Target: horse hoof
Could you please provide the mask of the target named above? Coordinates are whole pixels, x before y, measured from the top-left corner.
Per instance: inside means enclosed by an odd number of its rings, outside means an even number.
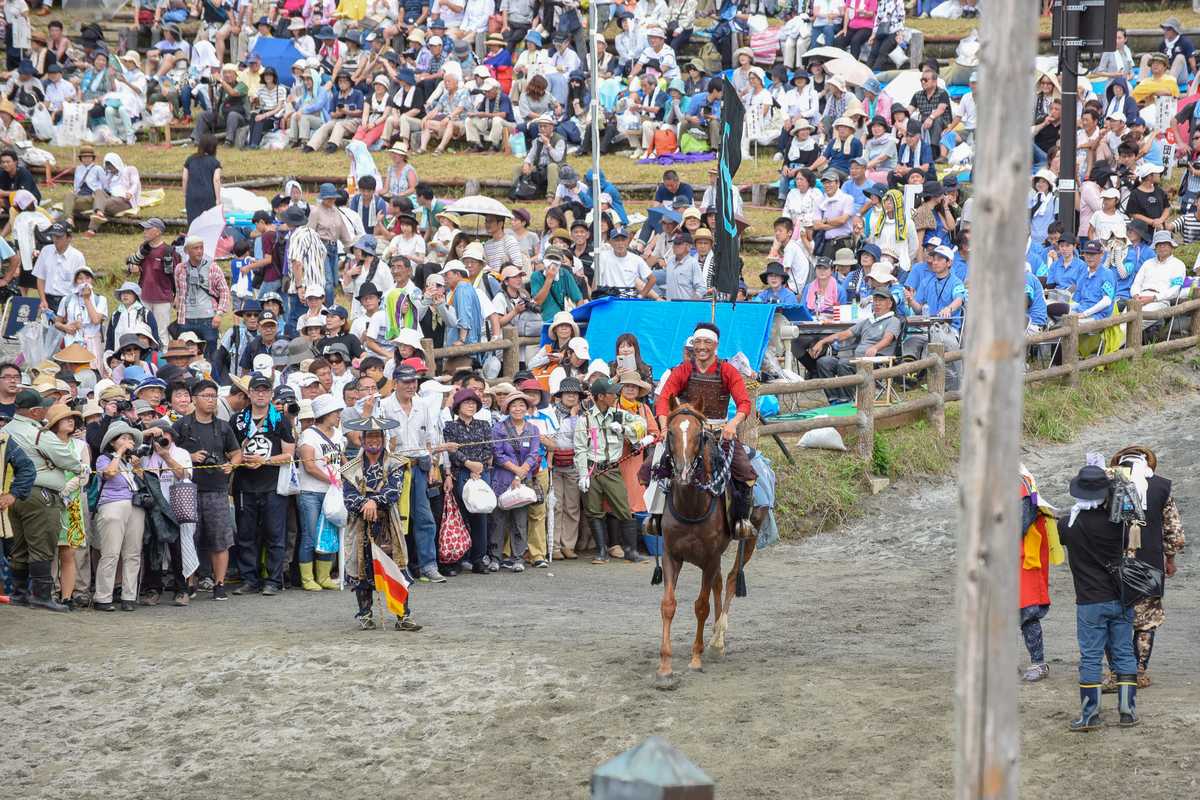
[[[693,673],[703,673],[704,669],[702,665],[698,666],[689,665],[689,670]]]
[[[723,643],[710,643],[706,650],[709,655],[718,659],[724,658],[726,651]]]
[[[661,691],[672,691],[678,688],[679,682],[678,678],[672,673],[667,673],[666,675],[656,674],[654,681],[654,688]]]

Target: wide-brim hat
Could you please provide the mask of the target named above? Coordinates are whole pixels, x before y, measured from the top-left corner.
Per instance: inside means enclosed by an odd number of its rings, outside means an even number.
[[[566,324],[571,326],[573,333],[571,338],[580,337],[580,329],[578,324],[569,311],[560,311],[555,314],[549,326],[550,334],[560,325]]]
[[[507,394],[500,398],[498,403],[501,413],[508,413],[508,409],[511,403],[517,400],[523,400],[529,409],[536,405],[536,401],[528,395],[519,391],[515,391]]]
[[[374,416],[369,416],[343,422],[342,427],[346,430],[362,433],[371,432],[384,432],[399,427],[400,423],[396,420],[383,418]]]
[[[389,152],[406,157],[409,155],[409,147],[404,141],[398,141],[389,148]]]
[[[407,345],[424,354],[424,348],[421,341],[421,333],[415,329],[411,328],[402,328],[392,342],[397,345]]]
[[[81,344],[76,343],[66,347],[58,352],[52,357],[54,361],[65,364],[90,364],[94,356],[86,347]]]
[[[48,409],[46,414],[44,426],[46,430],[52,430],[57,423],[68,417],[73,417],[77,418],[79,424],[83,425],[83,417],[81,413],[72,409],[64,404],[55,404]]]
[[[551,395],[556,398],[565,393],[576,393],[582,395],[586,393],[586,389],[581,381],[575,377],[566,377],[560,382],[556,391]]]
[[[302,337],[298,337],[288,342],[286,355],[281,357],[274,357],[275,366],[297,366],[306,359],[313,357],[312,348],[311,343]]]
[[[506,47],[506,40],[499,34],[491,34],[486,38],[485,43],[487,45],[497,45],[502,47]]]
[[[628,385],[634,385],[646,392],[650,391],[652,387],[642,379],[636,371],[629,370],[619,373],[616,383],[621,386]]]
[[[1071,481],[1069,487],[1069,492],[1072,497],[1080,500],[1089,501],[1103,500],[1107,497],[1111,486],[1111,481],[1104,469],[1097,466],[1084,466]]]
[[[112,441],[122,435],[127,434],[132,436],[136,445],[140,446],[142,443],[143,435],[141,431],[132,427],[122,420],[117,420],[111,424],[102,439],[100,449],[102,453]]]
[[[781,262],[773,261],[767,264],[765,268],[760,274],[760,281],[765,284],[768,276],[773,275],[779,276],[786,279],[788,276],[787,272]]]
[[[1114,454],[1110,461],[1110,466],[1119,466],[1123,459],[1130,456],[1139,456],[1144,458],[1151,471],[1157,471],[1157,457],[1153,450],[1147,447],[1139,445],[1132,445],[1121,449]]]

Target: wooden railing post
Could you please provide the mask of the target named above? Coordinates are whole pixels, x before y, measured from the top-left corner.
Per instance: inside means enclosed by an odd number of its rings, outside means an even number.
[[[425,356],[426,372],[427,377],[432,378],[436,376],[436,365],[433,355],[435,347],[432,338],[423,338],[421,341]]]
[[[752,447],[757,448],[758,444],[760,422],[758,411],[759,388],[760,384],[756,381],[748,383],[748,392],[750,404],[750,412],[746,419],[742,422],[738,434],[740,441]]]
[[[1064,319],[1064,326],[1067,330],[1066,336],[1061,340],[1060,351],[1062,364],[1071,368],[1068,377],[1068,384],[1072,387],[1078,386],[1080,379],[1078,367],[1079,353],[1079,317],[1075,314],[1069,314]]]
[[[506,343],[503,357],[502,374],[507,377],[513,377],[519,369],[520,355],[520,348],[518,340],[518,333],[515,327],[509,326],[502,329],[502,336]]]
[[[946,369],[944,358],[946,350],[944,344],[936,342],[928,344],[927,351],[928,355],[936,358],[936,363],[930,370],[928,380],[928,391],[937,398],[937,404],[928,409],[927,418],[935,428],[940,437],[945,437],[945,403]]]
[[[1190,332],[1192,336],[1200,336],[1200,309],[1192,311],[1191,328]]]
[[[1135,317],[1126,324],[1126,347],[1131,353],[1132,358],[1135,363],[1141,360],[1143,349],[1143,340],[1142,336],[1143,326],[1143,306],[1141,301],[1136,298],[1131,298],[1127,306],[1126,310],[1134,313]]]
[[[858,455],[865,461],[869,463],[873,455],[874,425],[874,406],[875,396],[874,367],[873,362],[865,361],[857,361],[857,371],[859,383],[856,393],[856,402],[859,440],[858,445]]]

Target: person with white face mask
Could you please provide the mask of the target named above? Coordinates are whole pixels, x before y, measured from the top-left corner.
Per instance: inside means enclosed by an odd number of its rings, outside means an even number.
[[[71,293],[62,298],[56,310],[55,327],[64,334],[64,345],[81,344],[93,354],[92,369],[103,369],[103,330],[107,322],[109,310],[106,298],[94,291],[94,275],[90,267],[84,266],[76,270]]]

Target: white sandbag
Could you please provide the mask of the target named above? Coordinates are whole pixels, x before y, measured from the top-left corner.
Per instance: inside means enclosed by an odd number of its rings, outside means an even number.
[[[803,434],[799,442],[799,446],[812,449],[824,449],[842,451],[847,449],[837,429],[832,427],[825,427],[812,430]]]
[[[236,213],[241,212],[246,213],[258,211],[271,212],[270,201],[266,198],[258,195],[247,189],[239,187],[222,187],[221,198],[221,203],[224,213]]]

